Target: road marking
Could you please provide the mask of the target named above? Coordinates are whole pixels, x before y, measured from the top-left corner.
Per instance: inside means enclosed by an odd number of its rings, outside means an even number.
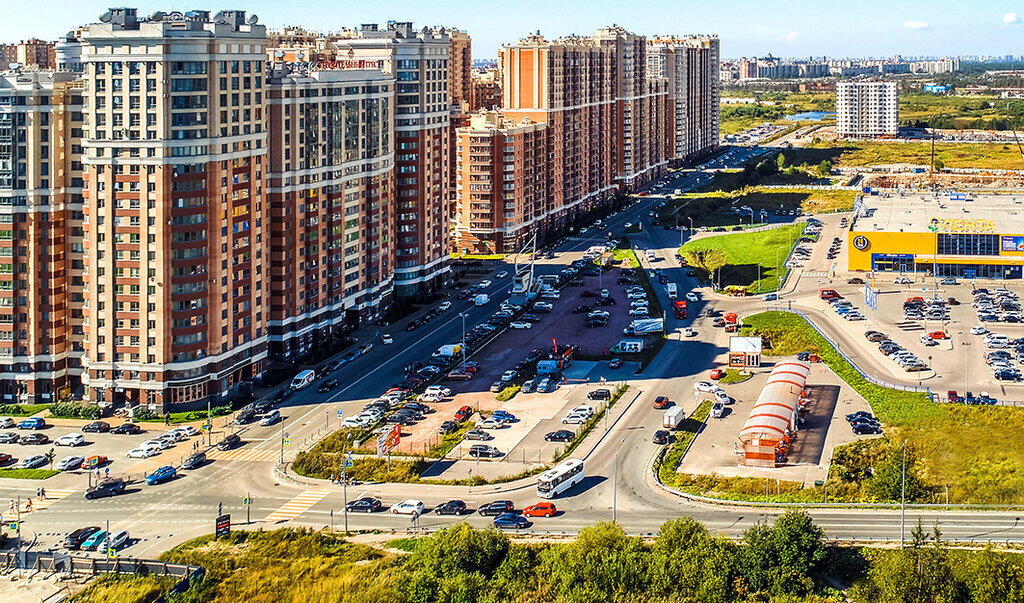
[[[31,508],[28,507],[28,501],[22,504],[22,513],[39,511],[43,510],[74,493],[76,490],[50,489],[46,491],[46,497],[41,499],[37,497],[32,498]]]
[[[313,489],[304,491],[265,518],[264,520],[273,522],[290,520],[299,516],[328,495],[331,491]]]
[[[241,449],[239,450],[224,451],[216,450],[209,452],[207,457],[213,460],[234,461],[271,462],[279,459],[280,452],[276,450]]]

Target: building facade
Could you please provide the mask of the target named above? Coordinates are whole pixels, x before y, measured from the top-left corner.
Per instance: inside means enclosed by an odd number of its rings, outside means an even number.
[[[261,376],[267,352],[267,317],[264,307],[269,294],[270,255],[263,250],[269,232],[269,205],[265,202],[268,144],[264,97],[265,30],[241,11],[160,13],[142,21],[132,8],[113,9],[82,32],[87,94],[84,145],[85,350],[82,379],[89,400],[102,404],[122,401],[153,404],[160,408],[197,406],[229,395],[241,382]]]
[[[335,40],[339,55],[354,59],[380,60],[384,71],[396,79],[395,121],[396,187],[394,288],[396,296],[411,296],[423,292],[428,293],[443,285],[449,276],[450,158],[449,36],[446,30],[415,29],[410,22],[389,22],[384,30],[373,24],[362,25],[355,38]]]
[[[474,70],[471,74],[471,83],[472,91],[469,104],[470,111],[477,111],[481,109],[493,110],[501,107],[502,100],[501,83],[501,74],[496,68],[486,70]]]
[[[268,319],[270,353],[273,358],[294,358],[364,322],[376,321],[390,300],[393,286],[394,250],[394,77],[374,68],[310,70],[284,64],[275,66],[269,75],[267,90],[271,149],[267,191],[270,206],[269,253],[271,262]]]
[[[898,88],[895,82],[872,81],[874,82],[839,82],[836,86],[836,124],[837,132],[840,136],[859,137],[893,136],[898,135]]]
[[[439,30],[438,33],[446,33],[449,37],[449,60],[448,67],[449,81],[448,86],[449,100],[452,105],[458,105],[471,102],[473,89],[472,82],[472,43],[471,38],[466,32],[455,29]]]
[[[505,119],[500,112],[483,110],[470,116],[470,124],[456,130],[456,210],[455,250],[460,253],[475,254],[513,253],[521,249],[533,233],[544,228],[551,215],[548,203],[548,125],[524,118],[519,124]]]
[[[692,161],[714,150],[719,145],[720,69],[720,49],[718,37],[713,36],[686,36],[675,38],[655,38],[648,41],[647,70],[651,76],[666,79],[668,93],[665,125],[669,133],[667,142],[668,150],[667,155],[675,165]]]
[[[55,43],[36,39],[31,39],[12,44],[0,44],[0,69],[7,69],[12,63],[17,63],[23,66],[36,67],[42,69],[53,69],[56,65]]]

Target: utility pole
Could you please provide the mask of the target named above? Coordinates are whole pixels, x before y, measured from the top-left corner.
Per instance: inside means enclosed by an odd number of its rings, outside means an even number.
[[[905,439],[903,450],[902,480],[901,489],[901,520],[900,524],[901,542],[901,548],[904,548],[905,542],[905,516],[906,494],[906,469],[907,443]]]
[[[282,415],[281,422],[280,450],[280,464],[284,465],[284,447],[285,435],[286,435],[284,431],[285,417]]]
[[[613,505],[612,509],[613,513],[612,521],[616,523],[617,511],[617,472],[619,461],[619,450],[621,450],[621,446],[624,442],[624,437],[620,439],[620,447],[616,450],[615,461],[613,468]]]
[[[342,478],[343,488],[344,520],[345,534],[348,535],[348,520],[347,497],[347,466],[352,453],[349,453],[343,466],[343,471]],[[332,531],[333,533],[333,526]]]

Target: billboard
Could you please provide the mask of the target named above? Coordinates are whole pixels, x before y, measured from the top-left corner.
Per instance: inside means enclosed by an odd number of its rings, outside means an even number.
[[[396,423],[390,430],[382,432],[378,435],[377,442],[377,453],[379,457],[389,453],[395,448],[397,448],[400,442],[400,436],[401,426]]]
[[[1001,251],[1006,252],[1024,252],[1024,236],[1001,236]]]

